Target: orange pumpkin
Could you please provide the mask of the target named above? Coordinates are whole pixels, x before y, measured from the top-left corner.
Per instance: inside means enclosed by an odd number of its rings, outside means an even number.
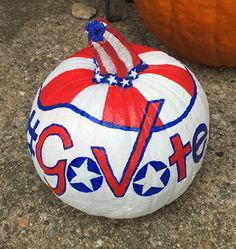
[[[136,5],[147,27],[168,47],[172,49],[178,54],[183,56],[193,61],[213,66],[225,66],[236,67],[236,0],[170,0],[136,0]]]

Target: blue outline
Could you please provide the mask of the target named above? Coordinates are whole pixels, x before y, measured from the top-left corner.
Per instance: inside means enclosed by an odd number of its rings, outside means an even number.
[[[138,131],[141,129],[139,128],[134,128],[127,126],[123,126],[111,123],[112,122],[103,121],[98,119],[93,116],[73,105],[68,103],[63,103],[45,107],[41,104],[40,100],[40,96],[42,89],[43,85],[42,85],[39,92],[39,96],[37,102],[39,108],[44,111],[47,111],[58,108],[68,108],[93,122],[98,124],[109,128],[118,129],[126,131]],[[166,124],[161,126],[157,126],[152,129],[152,132],[159,132],[167,129],[177,124],[187,117],[187,116],[191,110],[195,102],[197,95],[197,88],[196,83],[193,77],[187,68],[186,66],[185,68],[186,70],[192,78],[194,86],[194,94],[192,97],[188,106],[184,112],[180,117],[175,120],[171,121],[170,122]]]
[[[195,102],[197,95],[197,90],[196,83],[193,77],[189,71],[187,67],[185,67],[186,71],[188,72],[192,79],[194,84],[194,93],[191,99],[189,104],[184,112],[180,117],[173,121],[171,121],[168,123],[162,126],[158,127],[154,127],[154,132],[156,132],[164,130],[169,128],[177,124],[183,120],[183,119],[187,117],[193,106]]]
[[[190,141],[188,142],[184,145],[183,146],[182,140],[180,134],[177,133],[175,134],[170,137],[170,141],[173,149],[174,151],[174,153],[170,155],[168,159],[169,159],[169,164],[170,166],[174,166],[176,164],[178,174],[178,178],[177,182],[180,182],[186,178],[187,176],[186,159],[188,155],[192,152],[192,147]],[[171,164],[170,159],[173,155],[175,155],[176,152],[175,147],[172,141],[172,139],[176,136],[178,136],[180,139],[181,144],[182,148],[186,147],[189,143],[190,145],[190,151],[186,154],[184,154],[184,163],[185,175],[183,179],[179,180],[180,171],[179,170],[179,162],[177,161],[173,164]]]
[[[33,149],[33,141],[35,141],[35,143],[38,137],[38,133],[37,135],[36,130],[38,126],[40,123],[39,119],[37,119],[33,127],[32,128],[31,123],[35,115],[36,111],[34,110],[33,110],[29,118],[28,122],[27,131],[29,132],[30,138],[30,142],[26,144],[28,144],[28,148],[31,155],[35,157],[35,151]]]
[[[207,140],[208,133],[208,129],[205,123],[201,123],[196,129],[193,136],[192,143],[192,154],[193,160],[196,164],[200,161],[203,156],[204,153]],[[202,150],[199,155],[198,153],[197,155],[198,150],[202,144],[204,142]],[[200,137],[197,142],[198,135],[202,133],[203,132],[204,132],[203,136]]]
[[[74,146],[73,141],[71,137],[69,132],[68,131],[64,126],[57,124],[54,123],[50,125],[46,127],[45,127],[39,136],[39,138],[44,133],[46,129],[50,128],[52,126],[57,126],[63,128],[66,132],[69,138],[70,138],[71,144],[72,145],[67,148],[65,148],[64,143],[62,139],[59,134],[55,133],[51,134],[48,136],[46,138],[43,142],[40,151],[40,157],[43,163],[42,150],[43,146],[47,138],[51,136],[59,136],[62,142],[63,148],[65,150],[67,150],[73,147]],[[63,191],[60,195],[63,195],[65,193],[66,189],[66,168],[67,160],[69,159],[61,159],[56,162],[56,165],[55,165],[51,167],[47,166],[44,163],[44,166],[50,169],[54,169],[59,162],[65,162],[64,172],[65,180],[65,187]],[[57,183],[56,187],[52,187],[47,180],[45,176],[44,177],[44,178],[48,185],[53,189],[57,189],[58,187],[58,180],[57,178]],[[46,174],[40,165],[36,156],[36,159],[38,163],[40,168],[41,168],[45,175],[51,175],[59,177],[58,174]]]
[[[112,175],[118,184],[120,184],[127,170],[132,156],[135,150],[139,139],[140,133],[142,129],[142,126],[146,117],[147,111],[150,104],[157,102],[161,103],[160,104],[156,113],[153,123],[153,125],[155,124],[161,110],[165,100],[161,99],[160,100],[148,101],[145,111],[139,130],[139,134],[138,134],[136,139],[129,157],[125,167],[122,174],[121,180],[119,182],[115,176],[109,161],[108,158],[108,156],[104,147],[95,146],[91,146],[91,149],[95,159],[100,167],[101,170],[108,185],[115,196],[119,198],[119,197],[123,197],[127,191],[128,188],[130,184],[130,181],[126,188],[123,195],[121,196],[117,196],[113,191],[111,187],[107,181],[104,173],[102,168],[97,160],[97,159],[93,151],[93,149],[99,149],[103,151],[105,155],[108,166]],[[131,177],[131,179],[132,179],[139,166],[140,162],[141,162],[146,149],[149,142],[153,133],[151,128],[149,135],[146,140],[138,161],[135,169]]]
[[[139,73],[143,71],[149,67],[149,66],[142,61],[136,66],[129,70],[128,74],[129,75],[124,78],[120,78],[117,74],[108,73],[105,75],[101,74],[100,70],[99,72],[99,68],[98,64],[94,58],[94,63],[96,66],[94,72],[94,74],[93,81],[97,83],[98,84],[105,84],[121,87],[125,89],[132,87],[133,85],[132,81],[137,79],[138,77],[139,79]],[[114,83],[110,84],[109,79],[109,78],[113,76],[115,78],[116,82],[117,83]],[[122,82],[124,79],[128,80],[129,84],[124,86],[123,86]],[[132,72],[132,71],[136,71],[137,74],[135,78],[130,76]],[[97,81],[96,77],[98,74],[101,78],[102,77],[100,81]]]

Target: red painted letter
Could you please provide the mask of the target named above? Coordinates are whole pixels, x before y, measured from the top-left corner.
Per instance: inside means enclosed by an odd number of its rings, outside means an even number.
[[[171,142],[174,152],[169,158],[170,167],[171,166],[175,164],[176,164],[178,173],[178,182],[183,180],[186,176],[186,157],[190,154],[191,150],[191,146],[189,142],[187,144],[183,145],[179,134],[175,134],[174,136],[170,137]]]
[[[49,167],[44,164],[43,162],[42,155],[42,151],[43,145],[46,139],[50,136],[55,135],[60,137],[63,143],[63,146],[64,150],[71,148],[73,145],[72,141],[68,132],[64,127],[56,124],[54,124],[44,129],[44,130],[41,134],[38,140],[36,147],[36,157],[39,164],[45,174],[50,175],[55,175],[58,177],[57,186],[54,188],[48,184],[49,186],[56,195],[62,195],[65,191],[66,186],[65,173],[65,168],[67,160],[66,159],[62,159],[57,162],[53,167]]]
[[[106,152],[105,148],[101,147],[91,147],[92,151],[104,175],[109,186],[117,198],[118,197],[122,197],[125,193],[136,170],[139,165],[152,134],[152,128],[154,127],[163,103],[162,101],[157,101],[153,102],[148,102],[145,113],[143,117],[143,121],[142,121],[138,135],[135,142],[131,153],[127,163],[120,182],[119,183],[113,174],[110,166]]]

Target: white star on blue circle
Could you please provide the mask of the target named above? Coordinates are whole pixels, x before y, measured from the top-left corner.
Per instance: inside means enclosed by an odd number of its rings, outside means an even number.
[[[158,193],[164,189],[167,185],[170,177],[170,172],[166,165],[163,163],[159,161],[151,161],[145,165],[139,170],[134,179],[133,184],[134,191],[139,195],[144,196],[150,196]]]
[[[76,158],[69,164],[67,174],[67,178],[71,186],[77,190],[85,193],[92,192],[98,190],[101,186],[103,181],[103,177],[96,163],[92,159],[85,157],[80,157]]]

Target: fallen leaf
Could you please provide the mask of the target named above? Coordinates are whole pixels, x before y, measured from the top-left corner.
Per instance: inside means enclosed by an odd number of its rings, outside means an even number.
[[[29,218],[26,216],[21,217],[18,221],[18,225],[22,228],[27,228],[29,225]]]

